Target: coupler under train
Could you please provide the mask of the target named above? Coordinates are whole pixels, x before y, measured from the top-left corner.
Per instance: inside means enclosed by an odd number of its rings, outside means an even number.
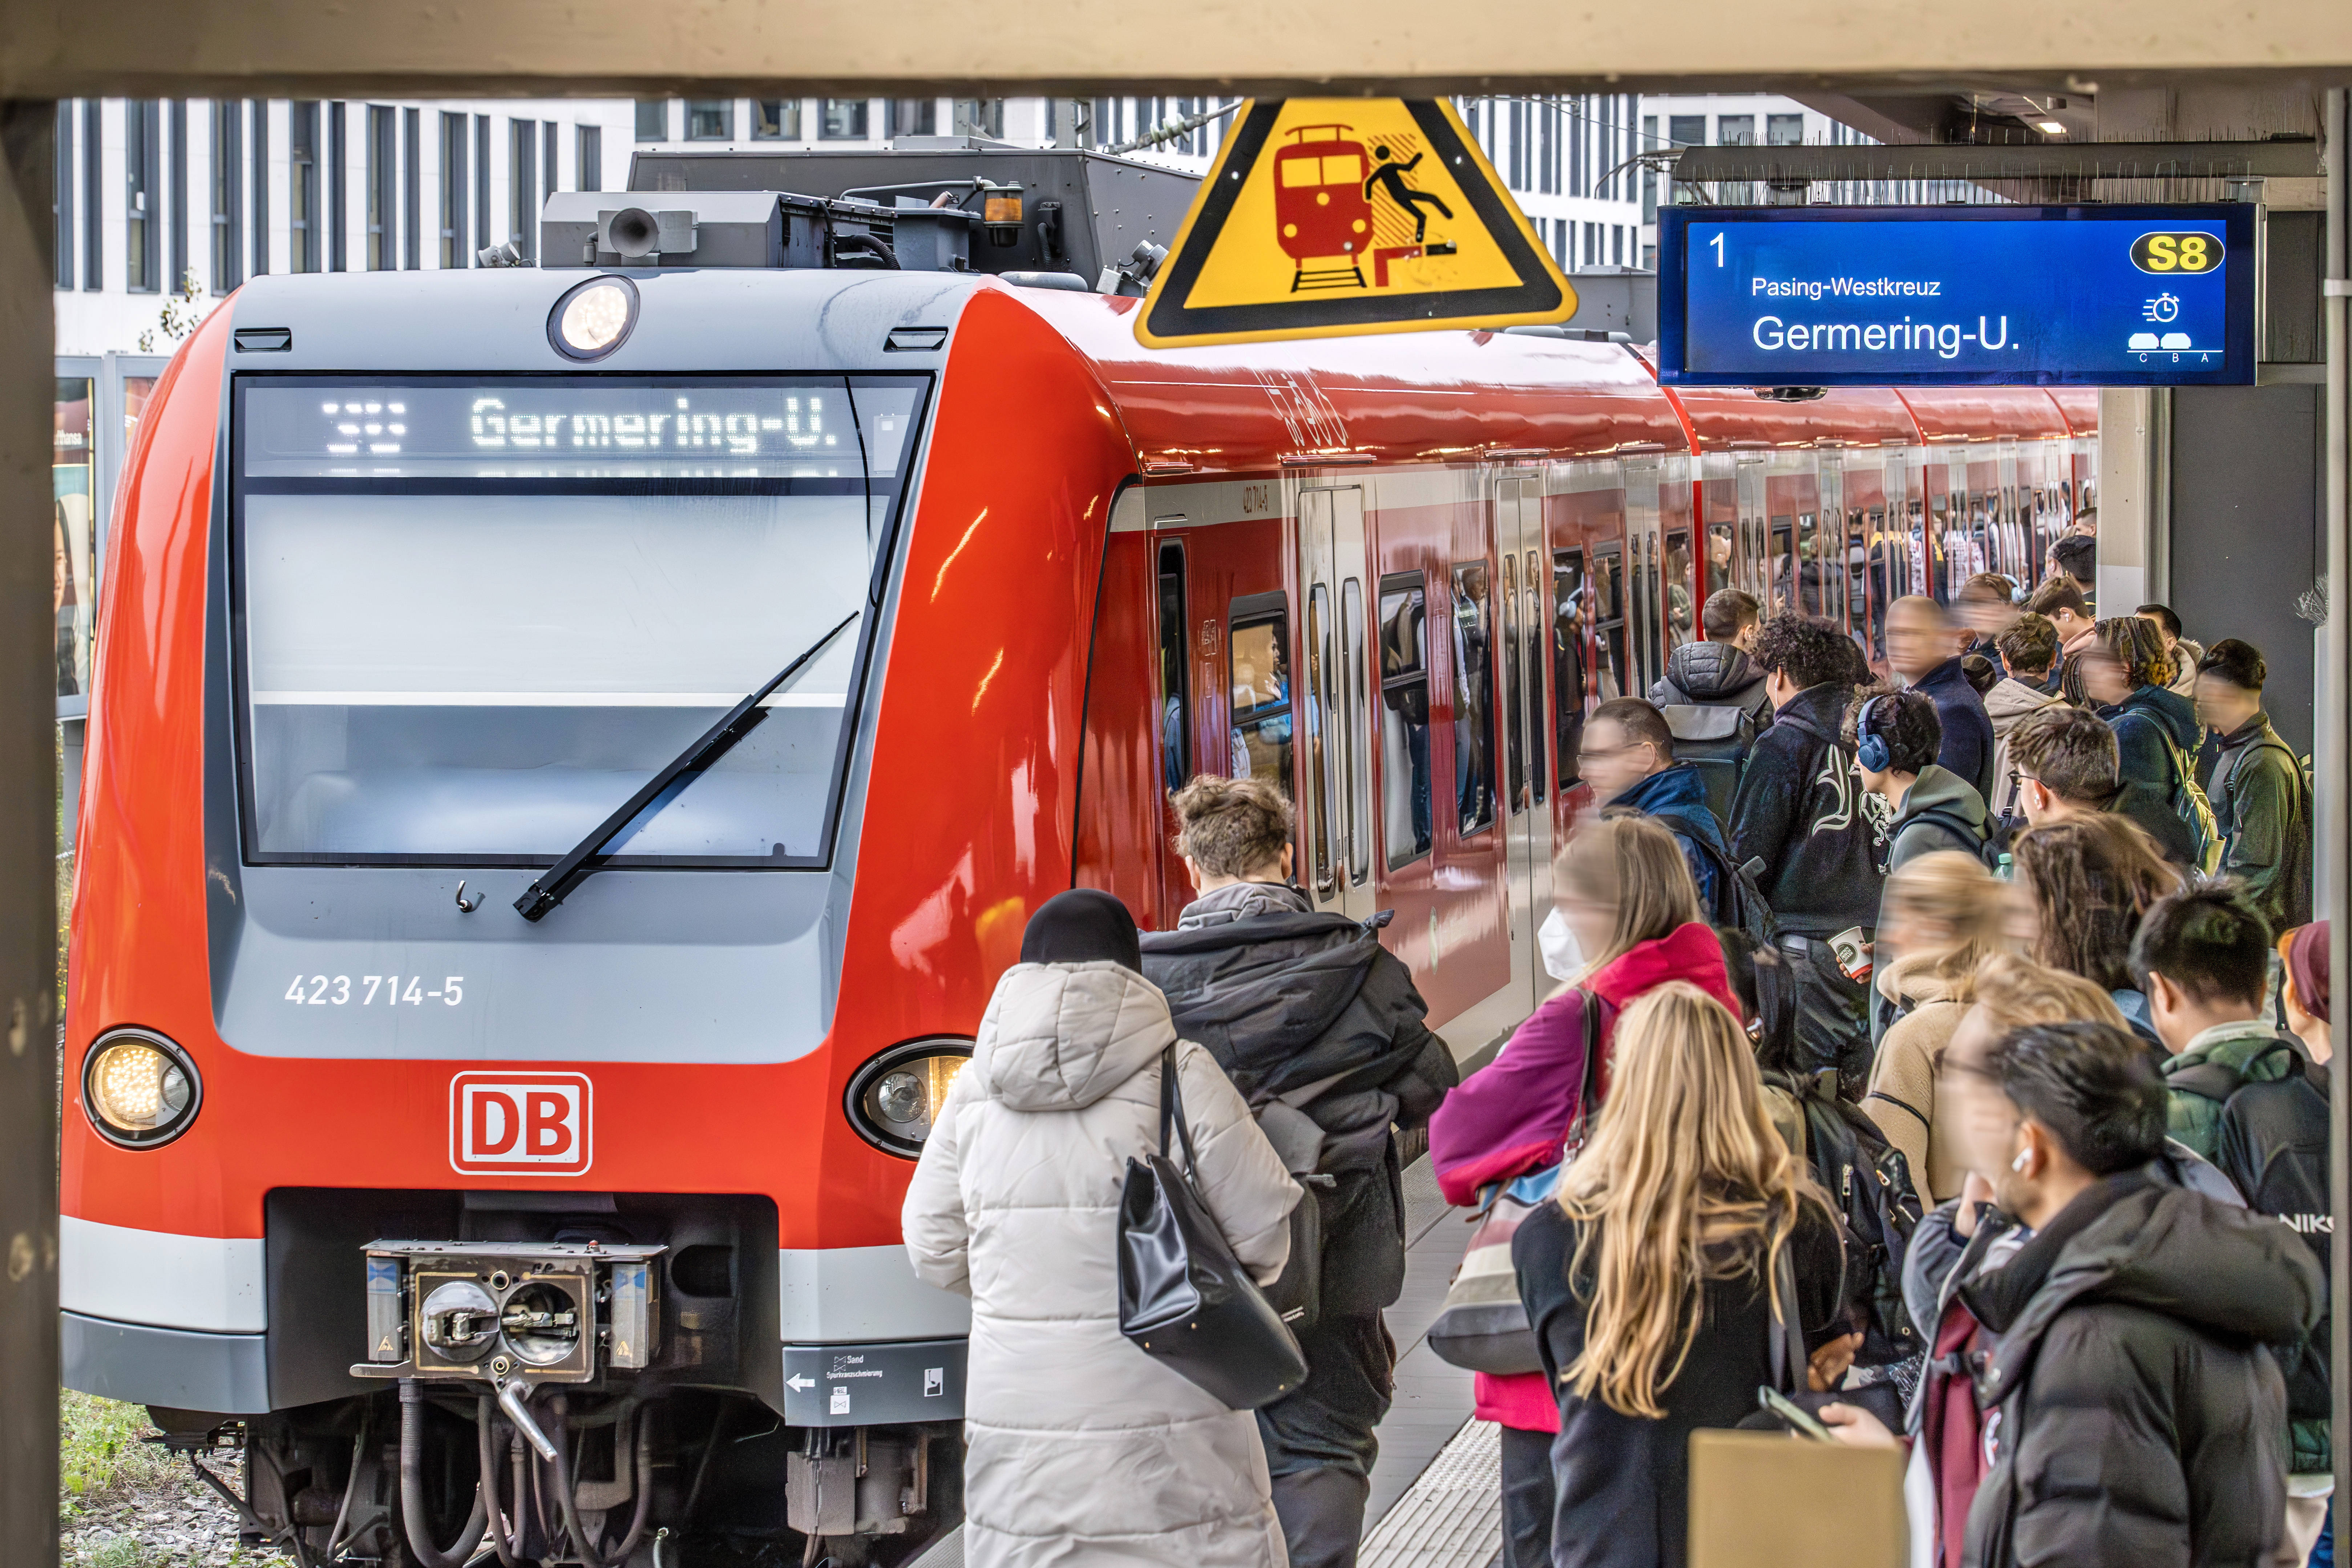
[[[961,1514],[961,1428],[955,1422],[793,1427],[767,1399],[743,1389],[700,1386],[664,1367],[658,1245],[593,1240],[538,1243],[384,1241],[366,1248],[368,1355],[351,1374],[384,1382],[383,1392],[233,1420],[151,1406],[152,1416],[175,1448],[242,1447],[245,1486],[238,1506],[249,1536],[282,1547],[303,1567],[364,1563],[414,1568],[575,1564],[583,1568],[661,1568],[757,1562],[884,1568],[910,1560],[956,1523]]]

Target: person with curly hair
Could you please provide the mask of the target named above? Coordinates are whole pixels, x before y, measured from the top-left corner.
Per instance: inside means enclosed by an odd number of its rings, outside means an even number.
[[[1866,1083],[1869,1051],[1865,985],[1842,965],[1831,938],[1854,929],[1866,932],[1876,921],[1882,881],[1874,831],[1852,769],[1853,749],[1841,736],[1859,653],[1850,639],[1824,623],[1785,613],[1766,619],[1757,630],[1751,655],[1764,673],[1776,718],[1755,742],[1730,814],[1733,864],[1761,861],[1757,882],[1776,916],[1778,942],[1798,989],[1798,1065],[1808,1073],[1834,1066],[1849,1098],[1859,1099]]]

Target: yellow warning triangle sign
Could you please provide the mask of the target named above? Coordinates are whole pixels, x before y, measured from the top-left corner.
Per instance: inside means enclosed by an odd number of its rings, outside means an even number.
[[[1296,99],[1244,103],[1138,315],[1138,340],[1150,347],[1563,321],[1577,310],[1576,296],[1448,102],[1391,99]]]

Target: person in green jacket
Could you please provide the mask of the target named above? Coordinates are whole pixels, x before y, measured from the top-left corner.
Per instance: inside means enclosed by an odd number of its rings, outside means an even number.
[[[2198,719],[2218,736],[2219,756],[2207,788],[2225,845],[2220,871],[2239,880],[2275,939],[2312,918],[2313,808],[2299,759],[2272,725],[2262,706],[2267,666],[2259,649],[2237,638],[2219,640],[2200,659],[2195,678]]]
[[[2270,954],[2265,920],[2240,888],[2224,883],[2176,892],[2150,907],[2133,942],[2129,963],[2147,999],[2152,1024],[2170,1057],[2161,1065],[2168,1092],[2168,1134],[2224,1170],[2253,1208],[2277,1215],[2304,1236],[2323,1235],[2333,1229],[2324,1192],[2275,1191],[2265,1177],[2283,1156],[2325,1145],[2326,1100],[2317,1092],[2267,1099],[2263,1109],[2224,1117],[2240,1090],[2304,1076],[2310,1059],[2301,1042],[2272,1026],[2263,1009]],[[2331,1425],[2323,1415],[2292,1419],[2287,1529],[2305,1548],[2321,1528],[2332,1467]],[[2324,1356],[2324,1342],[2308,1353]]]

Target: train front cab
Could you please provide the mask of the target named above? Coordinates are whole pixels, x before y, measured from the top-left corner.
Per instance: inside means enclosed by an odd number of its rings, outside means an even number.
[[[1133,461],[1096,381],[1065,342],[990,285],[889,273],[638,273],[638,331],[593,370],[562,362],[547,324],[578,274],[515,270],[258,279],[199,329],[167,374],[126,475],[106,600],[73,921],[59,1297],[68,1384],[149,1406],[176,1442],[241,1431],[252,1508],[266,1533],[404,1561],[409,1521],[443,1547],[458,1535],[474,1487],[478,1399],[514,1387],[561,1458],[512,1460],[548,1506],[521,1526],[525,1556],[566,1552],[559,1473],[577,1484],[582,1527],[614,1552],[642,1516],[712,1548],[824,1540],[838,1563],[901,1557],[955,1520],[966,1302],[913,1279],[897,1219],[917,1140],[1034,908],[1071,881],[1088,638],[1108,505]],[[514,907],[550,860],[649,772],[845,616],[850,623],[728,759],[654,807],[601,869],[534,922]],[[170,1053],[201,1093],[167,1138],[101,1136],[83,1069],[126,1030]],[[711,413],[709,451],[600,468],[541,447],[553,411],[617,442],[683,403]],[[402,1509],[395,1379],[417,1378],[423,1501]],[[764,825],[765,839],[698,858],[691,839]],[[534,834],[455,846],[426,835]]]

